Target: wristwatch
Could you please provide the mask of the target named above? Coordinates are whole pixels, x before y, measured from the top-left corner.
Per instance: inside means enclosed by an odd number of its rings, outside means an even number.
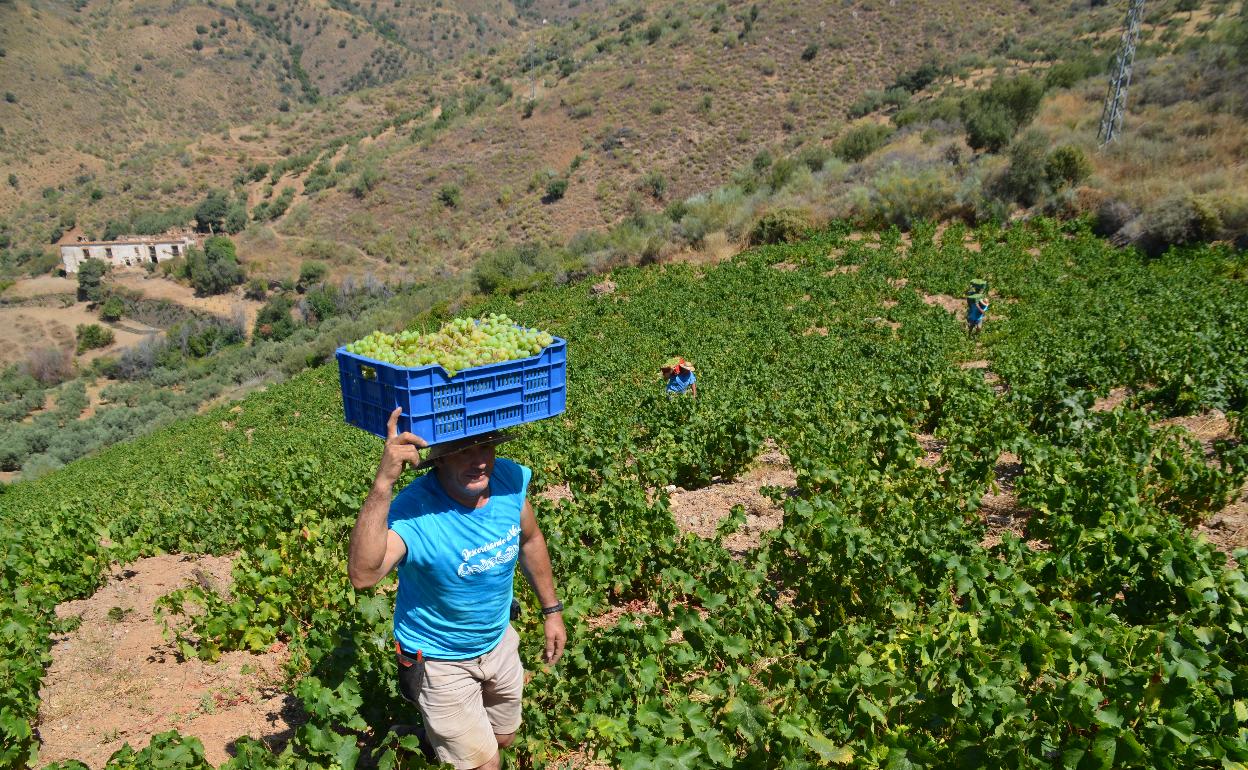
[[[551,606],[541,608],[541,612],[545,617],[553,614],[564,612],[564,605],[560,602],[558,602]]]

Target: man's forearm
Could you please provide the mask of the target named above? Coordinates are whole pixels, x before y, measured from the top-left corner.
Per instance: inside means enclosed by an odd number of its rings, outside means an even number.
[[[385,562],[388,534],[387,518],[391,501],[392,487],[379,482],[373,486],[361,509],[352,532],[350,542],[348,568],[349,575],[355,587],[366,587],[374,584],[383,576],[378,573]]]
[[[543,607],[552,606],[558,602],[548,550],[543,536],[539,532],[521,545],[520,567]]]

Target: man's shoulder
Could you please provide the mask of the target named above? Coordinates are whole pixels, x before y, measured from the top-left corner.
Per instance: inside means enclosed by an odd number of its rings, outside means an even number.
[[[434,491],[430,487],[430,481],[434,477],[432,471],[413,480],[398,493],[391,504],[391,521],[402,519],[412,519],[434,513],[437,506]]]
[[[523,493],[527,486],[527,481],[532,472],[525,466],[507,458],[499,457],[495,459],[494,478],[500,489],[504,490],[508,493]]]

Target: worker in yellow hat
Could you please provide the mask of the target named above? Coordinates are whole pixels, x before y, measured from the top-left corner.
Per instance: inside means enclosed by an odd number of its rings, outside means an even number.
[[[697,394],[696,379],[693,365],[681,357],[674,357],[667,360],[661,368],[661,372],[666,382],[666,389],[669,396],[688,393],[695,398]]]

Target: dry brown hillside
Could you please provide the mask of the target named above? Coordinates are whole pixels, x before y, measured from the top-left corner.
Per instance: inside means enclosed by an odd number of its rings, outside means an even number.
[[[217,50],[188,48],[196,34],[179,44],[159,71],[170,82],[168,114],[201,128],[196,140],[147,144],[140,152],[61,152],[67,160],[50,169],[46,160],[27,161],[17,172],[65,188],[40,198],[23,182],[14,228],[29,243],[53,235],[70,222],[98,235],[107,222],[147,211],[195,205],[211,187],[230,189],[252,209],[290,189],[289,207],[272,222],[255,222],[242,239],[241,256],[261,273],[281,274],[302,259],[317,257],[347,271],[384,270],[401,265],[436,272],[459,266],[493,244],[531,240],[557,240],[725,183],[763,149],[778,154],[840,134],[848,104],[923,63],[985,55],[1032,25],[1072,24],[1095,11],[1000,0],[978,4],[973,19],[947,0],[913,3],[867,0],[831,6],[810,1],[714,3],[666,2],[599,7],[570,2],[524,5],[516,36],[457,52],[458,60],[393,83],[325,100],[312,108],[298,104],[270,119],[246,123],[293,88],[290,78],[262,64],[235,97],[228,81],[197,62]],[[290,43],[300,45],[309,83],[327,93],[360,67],[357,41],[326,51],[294,26]],[[225,45],[244,49],[253,24],[230,21]],[[244,179],[248,170],[304,155],[295,168]],[[320,163],[333,184],[318,191],[305,185]],[[29,141],[65,145],[65,133],[44,132]],[[335,7],[357,9],[347,22],[378,9],[335,2]],[[222,13],[221,8],[195,5],[176,13]],[[454,31],[426,43],[454,48]],[[562,199],[549,195],[551,182],[567,180]],[[446,3],[467,18],[470,4]],[[359,38],[366,43],[379,27],[373,23]],[[108,14],[99,24],[120,23]]]
[[[81,0],[51,3],[34,0],[0,1],[0,80],[4,93],[0,111],[0,180],[14,173],[16,183],[0,184],[0,206],[8,207],[46,187],[104,171],[130,157],[150,153],[171,140],[185,139],[276,116],[310,102],[431,70],[471,52],[483,51],[548,19],[557,22],[594,5],[577,3],[573,11],[552,0],[519,11],[512,3],[489,0],[384,0],[234,0],[200,3]]]

